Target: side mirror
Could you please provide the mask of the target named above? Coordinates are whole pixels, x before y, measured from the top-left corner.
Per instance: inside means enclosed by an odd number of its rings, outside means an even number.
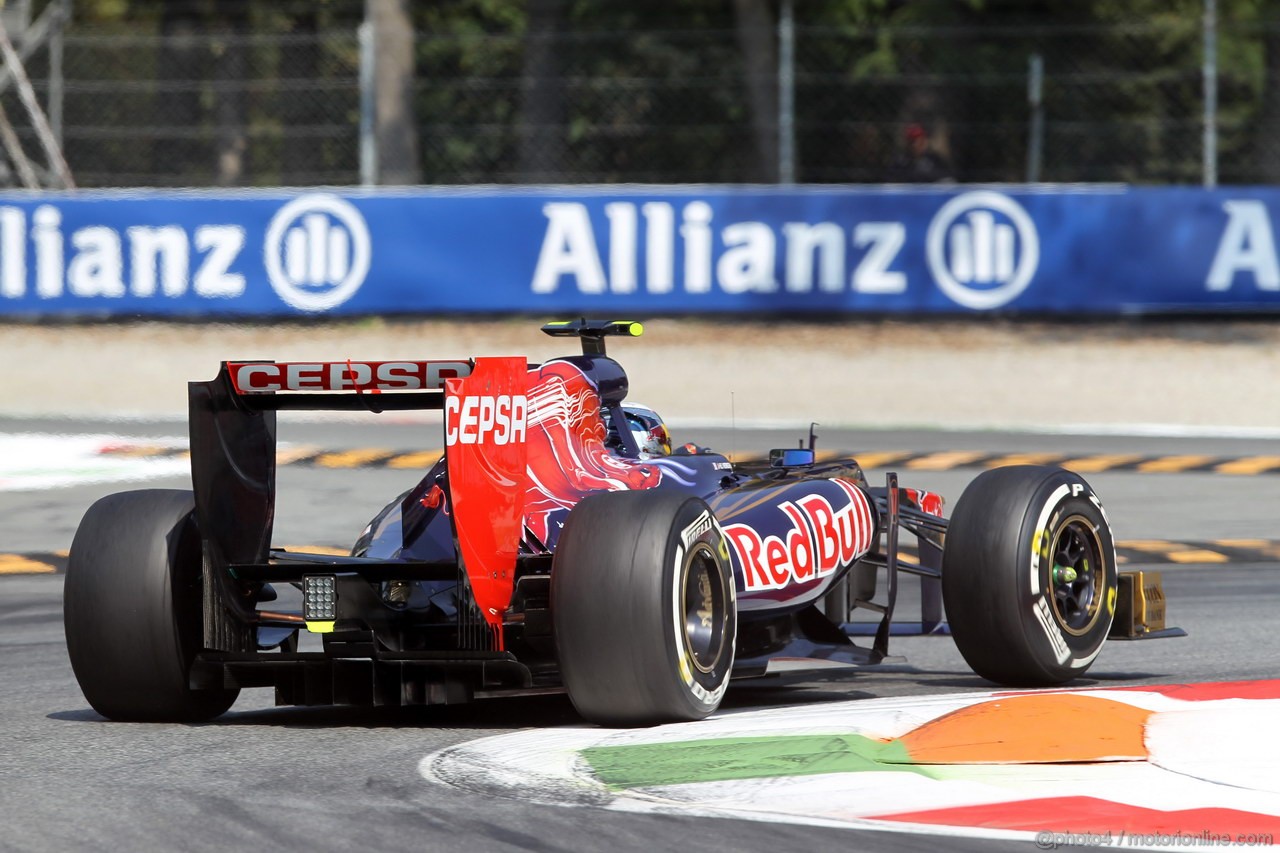
[[[810,466],[815,463],[815,454],[813,450],[802,448],[788,448],[770,450],[769,459],[770,467],[795,467]]]

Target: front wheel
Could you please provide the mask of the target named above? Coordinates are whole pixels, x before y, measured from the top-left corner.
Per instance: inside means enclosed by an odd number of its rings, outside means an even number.
[[[948,621],[958,649],[975,672],[988,680],[1010,686],[1043,686],[1063,683],[1084,674],[1099,653],[1113,622],[1117,592],[1117,564],[1112,534],[1103,507],[1090,485],[1077,474],[1051,466],[1010,466],[981,473],[964,491],[949,522],[943,559],[942,590]]]
[[[695,497],[658,491],[606,492],[588,496],[570,512],[557,545],[551,577],[551,609],[561,674],[572,703],[587,720],[603,725],[641,725],[702,719],[716,710],[725,692],[733,664],[736,633],[736,596],[726,540],[707,503]]]

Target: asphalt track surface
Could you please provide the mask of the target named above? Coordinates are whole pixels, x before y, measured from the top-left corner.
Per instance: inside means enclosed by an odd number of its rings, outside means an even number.
[[[0,759],[0,850],[304,849],[649,850],[1034,850],[1031,843],[952,839],[779,824],[618,813],[491,798],[429,783],[417,772],[420,759],[444,746],[523,728],[579,723],[568,699],[558,695],[487,700],[475,705],[390,711],[272,708],[270,691],[246,691],[230,714],[199,726],[118,724],[105,721],[86,706],[67,663],[61,625],[61,575],[0,576],[0,718],[4,721]],[[1190,631],[1190,639],[1110,643],[1080,686],[1152,684],[1275,677],[1273,607],[1280,565],[1260,563],[1162,565],[1170,622]],[[1277,538],[1280,477],[1106,472],[1089,475],[1121,539]],[[276,543],[346,544],[381,505],[412,484],[415,472],[381,469],[333,470],[281,467]],[[831,431],[820,438],[825,446],[869,451],[884,450],[1242,455],[1271,453],[1275,443],[1263,440],[1134,438],[976,433]],[[891,651],[909,658],[906,666],[864,671],[846,680],[780,688],[731,690],[722,713],[848,698],[923,695],[991,689],[972,674],[946,638],[895,638]],[[30,492],[0,492],[0,551],[54,551],[67,548],[82,511],[97,497],[131,485],[105,484]],[[415,447],[424,426],[305,423],[282,427],[282,438],[327,447]],[[0,432],[112,432],[143,437],[182,435],[181,423],[0,422]],[[676,438],[740,452],[793,445],[799,434],[684,430]],[[936,489],[954,503],[973,470],[902,472],[902,485]],[[138,485],[183,488],[177,478]]]

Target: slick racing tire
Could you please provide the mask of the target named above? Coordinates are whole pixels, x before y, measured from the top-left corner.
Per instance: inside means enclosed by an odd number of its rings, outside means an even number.
[[[88,702],[99,713],[112,720],[190,722],[212,719],[226,711],[236,700],[239,690],[192,690],[188,681],[192,662],[202,643],[202,556],[191,491],[141,490],[108,495],[91,506],[80,523],[70,550],[64,592],[64,625],[69,656],[75,676]]]
[[[1063,683],[1084,674],[1099,653],[1113,622],[1117,590],[1117,565],[1112,534],[1100,501],[1086,481],[1072,472],[1049,466],[1010,466],[981,473],[964,491],[949,522],[943,558],[942,589],[947,618],[958,649],[975,673],[993,682],[1013,686],[1043,686]]]
[[[558,542],[552,570],[550,603],[562,677],[571,701],[584,718],[600,725],[631,726],[703,719],[717,709],[727,687],[734,658],[736,631],[736,596],[726,540],[707,503],[695,497],[658,491],[606,492],[588,496],[570,512]]]

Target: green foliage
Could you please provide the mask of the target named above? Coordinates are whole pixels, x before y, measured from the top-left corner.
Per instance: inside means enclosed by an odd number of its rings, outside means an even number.
[[[796,121],[800,179],[812,182],[879,181],[902,150],[904,127],[919,122],[954,163],[960,180],[1020,180],[1025,175],[1029,119],[1026,76],[1032,55],[1044,59],[1045,180],[1193,182],[1199,180],[1203,0],[792,0],[797,36]],[[726,0],[562,0],[547,67],[530,69],[528,0],[435,0],[412,4],[417,41],[415,99],[424,180],[435,183],[518,181],[531,130],[522,127],[530,86],[547,86],[559,108],[553,129],[562,181],[739,181],[751,172],[754,140],[746,74],[772,75],[774,70],[742,52],[735,4]],[[358,102],[356,27],[363,18],[365,0],[77,0],[68,54],[67,143],[74,167],[92,183],[116,180],[201,184],[213,179],[216,140],[227,122],[227,92],[242,78],[250,182],[352,182],[356,179]],[[1273,0],[1218,0],[1221,148],[1224,178],[1245,182],[1280,173],[1280,100],[1267,74],[1280,74],[1280,9]],[[188,85],[159,38],[177,15],[204,37]],[[244,69],[228,72],[229,44],[243,49]],[[115,33],[133,40],[110,44],[83,36]],[[783,0],[759,0],[775,19]],[[226,40],[239,26],[243,41]]]

